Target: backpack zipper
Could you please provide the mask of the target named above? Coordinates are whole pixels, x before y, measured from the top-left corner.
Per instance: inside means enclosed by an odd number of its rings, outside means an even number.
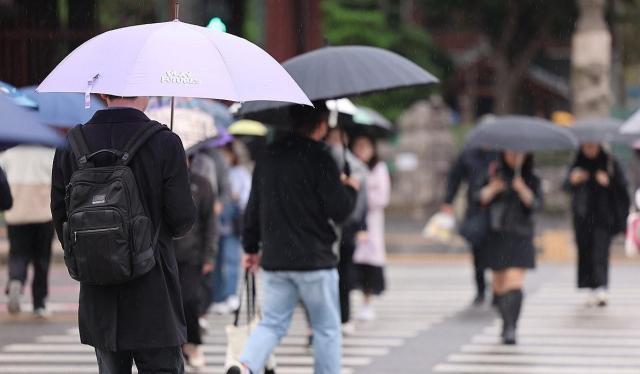
[[[107,232],[120,230],[120,227],[110,227],[110,228],[90,229],[74,231],[74,243],[77,242],[77,237],[79,233],[82,234],[90,233],[88,234],[96,233]]]

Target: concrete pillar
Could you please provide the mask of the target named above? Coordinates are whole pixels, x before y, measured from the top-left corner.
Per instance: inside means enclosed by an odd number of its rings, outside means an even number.
[[[572,74],[573,108],[574,115],[578,118],[597,117],[605,117],[609,115],[612,102],[611,79],[610,75],[611,69],[612,43],[611,35],[604,18],[606,0],[578,0],[580,15],[572,41]]]

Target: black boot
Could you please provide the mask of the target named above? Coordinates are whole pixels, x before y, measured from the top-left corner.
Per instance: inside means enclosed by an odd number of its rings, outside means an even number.
[[[522,304],[523,298],[522,290],[518,289],[509,291],[505,294],[499,296],[498,303],[498,310],[499,310],[503,320],[503,330],[502,335],[503,343],[507,345],[516,345],[516,330]]]

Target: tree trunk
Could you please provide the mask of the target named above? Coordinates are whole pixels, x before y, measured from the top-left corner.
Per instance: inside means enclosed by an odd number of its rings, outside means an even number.
[[[513,112],[513,106],[516,84],[520,80],[515,77],[504,53],[498,53],[495,58],[493,91],[494,97],[494,114],[501,115],[509,114]]]

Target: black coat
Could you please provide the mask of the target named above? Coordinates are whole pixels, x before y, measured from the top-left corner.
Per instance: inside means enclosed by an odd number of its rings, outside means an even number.
[[[475,198],[478,191],[482,189],[488,177],[490,165],[497,160],[497,152],[481,150],[482,149],[465,149],[460,154],[452,166],[448,175],[446,191],[444,202],[448,204],[452,204],[459,189],[461,184],[466,181],[468,186],[467,191],[467,216],[473,216],[480,207]]]
[[[617,160],[602,150],[595,160],[587,159],[580,151],[568,172],[569,175],[574,168],[581,168],[591,175],[589,180],[577,186],[571,184],[568,176],[564,188],[571,194],[572,200],[571,204],[575,229],[588,228],[594,226],[604,229],[613,235],[625,231],[630,199],[627,188],[628,183],[623,171]],[[610,183],[608,187],[601,186],[596,180],[595,176],[598,171],[604,171],[609,175]]]
[[[4,171],[0,167],[0,211],[8,210],[12,208],[13,203],[13,199],[6,175]]]
[[[146,349],[160,347],[179,346],[186,341],[186,332],[176,260],[173,249],[173,237],[184,235],[192,225],[196,214],[190,191],[184,149],[178,136],[165,130],[150,139],[136,154],[130,164],[142,196],[141,200],[154,225],[161,225],[156,254],[156,266],[147,274],[126,284],[114,286],[96,286],[81,284],[79,300],[79,325],[81,342],[105,350],[116,351]],[[152,122],[141,112],[134,109],[109,109],[99,111],[82,128],[89,148],[93,151],[105,148],[121,148],[141,126],[147,126]],[[58,237],[62,239],[62,225],[66,218],[64,197],[65,188],[78,165],[67,144],[56,151],[53,166],[51,204],[54,223]],[[103,159],[96,160],[97,167],[111,164],[106,154]]]
[[[499,193],[489,205],[489,226],[490,230],[485,243],[485,249],[482,261],[483,265],[494,270],[501,270],[509,268],[535,268],[535,249],[533,241],[535,229],[534,213],[543,206],[543,198],[540,180],[533,172],[532,165],[522,167],[522,178],[534,195],[533,205],[528,206],[523,203],[518,194],[511,186],[514,178],[514,171],[501,161],[496,172],[496,176],[502,178],[507,187],[503,192]]]
[[[255,254],[262,249],[262,266],[265,270],[276,271],[306,271],[333,268],[337,265],[337,257],[332,248],[337,238],[333,223],[341,223],[349,217],[355,205],[356,191],[340,183],[340,175],[337,165],[324,144],[294,135],[280,140],[269,147],[262,160],[258,160],[254,173],[251,193],[245,214],[245,225],[243,238],[245,251]]]
[[[213,191],[211,184],[206,178],[192,173],[190,177],[191,190],[197,211],[197,217],[191,230],[184,236],[174,241],[176,256],[177,261],[181,264],[189,264],[201,267],[203,264],[208,262],[213,263],[216,256],[217,245],[218,241],[217,218],[214,211],[214,204],[216,200],[216,196]]]

